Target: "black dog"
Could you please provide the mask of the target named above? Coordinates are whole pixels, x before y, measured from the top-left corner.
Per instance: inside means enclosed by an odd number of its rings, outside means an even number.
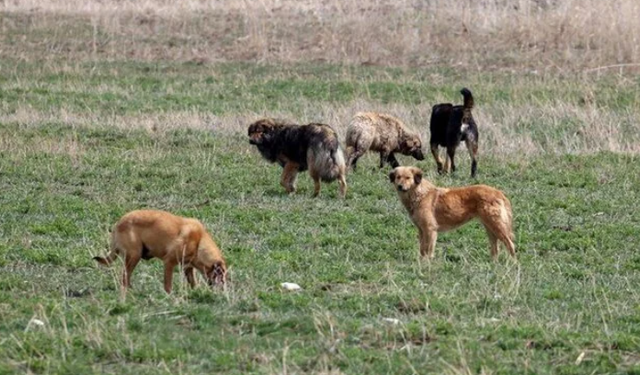
[[[471,112],[474,104],[474,100],[471,91],[464,87],[461,91],[464,99],[464,104],[455,106],[449,103],[438,104],[433,106],[430,124],[430,130],[431,134],[430,143],[431,151],[436,162],[439,173],[449,172],[449,162],[454,173],[455,167],[454,158],[456,149],[462,141],[464,141],[472,159],[471,172],[471,178],[475,177],[477,169],[478,129]],[[446,147],[447,153],[446,166],[444,166],[438,154],[438,146]]]
[[[297,174],[308,169],[311,177],[314,181],[314,197],[320,193],[320,181],[330,182],[338,179],[340,195],[344,197],[347,189],[346,178],[346,165],[344,157],[336,132],[328,125],[323,124],[293,125],[280,120],[265,118],[252,123],[248,129],[248,134],[251,144],[256,145],[259,151],[264,158],[272,163],[276,162],[284,168],[281,178],[281,184],[289,194],[295,192]]]

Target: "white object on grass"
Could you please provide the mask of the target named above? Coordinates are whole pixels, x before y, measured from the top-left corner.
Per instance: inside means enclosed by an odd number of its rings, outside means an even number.
[[[391,324],[396,325],[400,323],[401,322],[397,319],[393,318],[383,318],[383,322],[384,321]]]
[[[285,282],[281,284],[281,287],[287,290],[291,291],[300,290],[302,289],[298,284],[294,283]]]
[[[45,324],[44,322],[38,319],[32,319],[31,322],[32,323],[37,326],[44,326]]]
[[[38,319],[34,318],[32,318],[28,323],[26,327],[25,328],[25,332],[26,332],[35,327],[44,327],[45,325],[46,324],[42,321]]]

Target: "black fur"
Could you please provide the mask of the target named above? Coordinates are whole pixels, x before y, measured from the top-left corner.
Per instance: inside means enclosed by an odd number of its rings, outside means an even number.
[[[464,105],[455,105],[448,103],[437,104],[433,106],[430,124],[430,130],[431,134],[430,143],[432,151],[439,146],[447,148],[447,155],[450,159],[452,171],[455,171],[455,165],[454,161],[455,151],[461,142],[467,143],[472,159],[471,177],[475,177],[477,169],[477,162],[475,158],[478,142],[478,127],[473,118],[471,110],[474,104],[474,100],[470,90],[464,88],[460,91],[464,98]],[[438,158],[436,158],[439,173],[443,173],[443,167]],[[462,129],[463,124],[467,124],[466,129]]]
[[[152,259],[153,257],[150,253],[150,251],[147,246],[143,243],[142,244],[142,259],[147,260]]]

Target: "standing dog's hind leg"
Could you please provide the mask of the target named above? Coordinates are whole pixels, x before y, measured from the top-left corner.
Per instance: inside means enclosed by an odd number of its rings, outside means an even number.
[[[132,256],[125,255],[125,269],[123,270],[122,287],[127,288],[131,286],[131,276],[135,268],[139,262],[141,258],[140,253]]]
[[[513,236],[508,224],[502,221],[498,217],[494,216],[492,217],[483,218],[482,221],[483,225],[484,225],[491,240],[492,237],[496,238],[504,244],[511,257],[516,258],[515,247],[512,240]],[[496,246],[496,255],[497,253],[497,244]],[[492,256],[494,251],[492,247]]]
[[[345,174],[346,176],[346,170],[342,171],[341,172],[339,178],[338,176],[339,191],[341,198],[345,198],[346,197],[347,189],[347,184]]]
[[[349,147],[348,152],[347,150],[348,155],[347,160],[347,168],[352,167],[353,171],[355,171],[357,167],[357,163],[359,159],[364,153],[363,151],[360,151],[360,149],[356,148]]]
[[[314,195],[312,196],[316,197],[319,196],[321,188],[321,183],[320,178],[317,172],[312,166],[310,169],[309,167],[309,173],[314,182]]]
[[[465,142],[471,158],[471,178],[475,178],[477,170],[477,159],[478,143],[476,139],[467,139]]]
[[[443,163],[441,159],[439,154],[438,145],[436,144],[430,144],[431,152],[437,165],[437,172],[440,174],[444,173],[443,172]]]
[[[449,166],[451,169],[451,173],[455,172],[455,164],[454,159],[456,147],[454,145],[453,147],[449,146],[448,148],[447,146],[447,172],[449,172]]]
[[[486,232],[488,236],[489,240],[491,256],[494,261],[497,260],[498,252],[498,241],[497,237],[493,234],[492,230],[486,225],[485,226]]]

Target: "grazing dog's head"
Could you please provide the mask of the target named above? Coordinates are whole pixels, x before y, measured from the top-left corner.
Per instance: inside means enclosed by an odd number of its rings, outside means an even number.
[[[406,192],[417,186],[421,183],[422,179],[422,172],[419,168],[415,167],[404,167],[400,166],[402,167],[397,167],[390,172],[389,176],[390,180],[394,185],[399,192]]]
[[[222,260],[214,262],[210,269],[206,273],[206,279],[208,284],[212,287],[219,285],[224,286],[226,281],[227,269],[225,262]]]
[[[257,121],[251,124],[248,129],[248,135],[250,139],[250,143],[254,145],[260,145],[265,143],[269,141],[273,132],[279,128],[285,125],[285,123],[281,121],[270,118],[266,118]]]
[[[402,154],[411,156],[418,160],[424,160],[424,155],[422,151],[422,143],[420,137],[417,135],[407,135],[400,145],[401,150],[400,151]]]
[[[207,283],[212,287],[219,285],[225,286],[227,270],[226,263],[220,250],[211,236],[207,232],[203,232],[199,241],[198,250],[198,257],[199,269],[205,278]]]

